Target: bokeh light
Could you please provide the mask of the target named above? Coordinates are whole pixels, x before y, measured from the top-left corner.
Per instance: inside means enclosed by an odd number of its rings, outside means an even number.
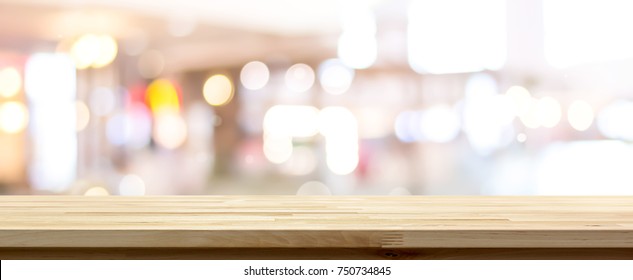
[[[44,103],[52,103],[75,100],[77,80],[76,73],[72,60],[67,55],[61,54],[38,53],[31,56],[27,62],[25,69],[24,85],[27,96],[31,102]]]
[[[420,121],[421,116],[420,112],[414,111],[404,111],[399,113],[395,120],[394,127],[394,131],[396,136],[400,141],[405,142],[412,142],[417,141],[422,139],[422,134],[421,130]]]
[[[7,98],[17,95],[21,88],[22,84],[22,78],[18,70],[12,67],[8,67],[0,70],[0,96]]]
[[[73,44],[70,50],[70,53],[75,63],[76,69],[85,69],[89,67],[100,68],[109,65],[116,58],[118,51],[118,46],[116,41],[113,37],[106,35],[85,34],[76,40]]]
[[[551,128],[555,126],[560,122],[562,113],[560,103],[552,97],[543,97],[538,100],[537,109],[538,113],[541,118],[541,125],[547,128]]]
[[[240,73],[240,79],[241,83],[246,89],[253,90],[257,90],[263,88],[268,82],[270,77],[270,73],[268,67],[263,62],[257,61],[252,61],[244,65]]]
[[[24,130],[28,123],[28,111],[25,105],[19,102],[11,101],[0,105],[0,130],[6,133],[13,134],[20,132]]]
[[[328,167],[334,174],[341,175],[346,175],[352,173],[358,165],[359,161],[358,125],[356,117],[347,108],[343,107],[331,106],[333,107],[327,107],[321,110],[319,116],[319,128],[320,132],[325,138],[326,163]]]
[[[351,68],[360,69],[365,69],[370,67],[376,62],[378,51],[378,47],[376,37],[376,19],[373,11],[369,5],[363,1],[347,1],[343,7],[341,12],[342,26],[342,32],[338,40],[337,53],[340,60],[346,65]]]
[[[109,196],[110,194],[108,190],[102,187],[98,187],[98,186],[96,187],[92,187],[87,190],[86,191],[84,194],[86,196]]]
[[[506,96],[510,98],[513,102],[517,117],[524,116],[528,111],[533,101],[531,95],[527,89],[523,87],[519,86],[511,86],[506,92]]]
[[[633,101],[617,100],[600,111],[597,118],[597,127],[601,134],[608,138],[630,141],[633,141],[633,126],[631,126],[631,120],[633,120]]]
[[[92,67],[99,68],[106,66],[112,63],[116,57],[118,52],[118,46],[116,40],[112,37],[108,35],[99,36],[99,52],[97,56],[92,63]]]
[[[312,106],[284,105],[276,105],[267,110],[264,116],[263,125],[264,132],[271,135],[276,135],[292,137],[310,137],[316,135],[319,131],[318,123],[319,119],[319,110]]]
[[[227,76],[220,74],[216,74],[207,79],[205,83],[204,82],[203,93],[206,102],[213,106],[220,106],[224,105],[228,103],[232,100],[234,93],[234,87],[232,81]]]
[[[497,82],[495,78],[488,74],[483,73],[479,73],[470,76],[467,81],[464,89],[465,93],[466,102],[473,100],[478,101],[484,98],[493,96],[499,93],[498,88]]]
[[[311,67],[307,65],[302,63],[298,63],[291,66],[287,71],[285,77],[285,82],[287,87],[294,92],[300,93],[309,90],[313,85],[315,81],[315,75],[314,71]]]
[[[165,110],[161,110],[155,117],[155,120],[153,134],[153,139],[161,146],[167,149],[175,149],[183,145],[187,138],[187,127],[185,121],[177,112]]]
[[[584,131],[588,129],[591,125],[593,123],[594,115],[593,109],[590,104],[582,100],[576,100],[568,106],[567,114],[567,118],[571,126],[576,130],[580,131]]]
[[[329,188],[324,183],[317,181],[310,181],[301,185],[297,191],[296,194],[300,196],[311,195],[323,195],[327,196],[332,194]]]
[[[152,79],[156,78],[162,74],[164,70],[165,66],[165,57],[160,51],[156,50],[147,50],[140,55],[137,65],[139,73],[142,77],[148,79]]]
[[[133,174],[129,174],[124,176],[121,180],[119,184],[119,194],[125,196],[140,196],[145,195],[146,191],[146,187],[145,183],[142,178],[137,175]]]
[[[532,129],[536,128],[541,127],[551,128],[555,126],[560,122],[562,114],[560,103],[555,99],[551,97],[543,97],[531,103],[526,113],[519,118],[525,126]]]
[[[502,95],[496,95],[474,101],[469,101],[464,104],[463,119],[463,129],[471,146],[476,153],[486,156],[499,149],[504,147],[512,142],[515,134],[512,122],[514,114],[510,100]]]
[[[28,177],[30,185],[36,190],[43,190],[49,192],[64,192],[75,181],[77,174],[78,149],[76,127],[76,114],[75,107],[77,82],[76,77],[77,72],[73,61],[66,54],[38,53],[29,57],[25,67],[24,83],[29,106],[29,131],[31,142],[31,155],[35,160],[28,165]]]
[[[338,59],[328,59],[321,63],[318,69],[318,75],[321,86],[325,91],[331,94],[336,95],[342,94],[349,90],[354,78],[355,72],[354,70],[348,67]]]
[[[444,105],[438,105],[425,110],[422,114],[420,118],[421,133],[424,140],[440,143],[448,142],[454,139],[460,133],[461,123],[457,112],[448,106]]]
[[[163,111],[176,112],[180,112],[180,99],[178,93],[174,84],[170,80],[164,79],[158,79],[149,84],[146,90],[146,101],[152,113],[157,114]]]
[[[345,32],[339,37],[338,46],[338,56],[344,64],[352,68],[359,69],[365,69],[371,67],[375,62],[377,58],[377,42],[375,36],[376,35],[365,33]]]
[[[263,151],[265,157],[271,162],[276,164],[280,164],[286,162],[291,158],[293,151],[293,145],[292,138],[288,136],[280,135],[274,135],[264,134]]]
[[[89,123],[90,121],[90,111],[88,107],[84,102],[80,101],[76,101],[75,103],[76,117],[76,131],[81,131],[85,129]]]
[[[80,37],[72,46],[70,52],[71,56],[75,63],[76,69],[85,69],[91,66],[100,54],[99,46],[100,40],[98,36],[94,34],[87,34]]]
[[[440,1],[417,1],[412,1],[408,10],[408,61],[412,69],[419,73],[426,73],[439,74],[477,72],[485,69],[498,70],[506,63],[506,23],[507,19],[505,1],[501,0],[472,1],[466,0]]]
[[[141,103],[132,103],[126,112],[126,117],[125,119],[127,122],[123,131],[132,131],[126,134],[125,142],[128,147],[139,149],[149,145],[151,139],[152,129],[152,122],[151,113],[145,105]]]

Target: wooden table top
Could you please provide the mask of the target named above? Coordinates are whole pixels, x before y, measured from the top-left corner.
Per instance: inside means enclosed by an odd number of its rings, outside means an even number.
[[[0,196],[0,248],[28,247],[33,248],[90,247],[111,248],[336,248],[633,248],[633,197],[497,197],[475,196],[407,196],[403,197],[363,196],[219,196],[102,197],[60,196]]]

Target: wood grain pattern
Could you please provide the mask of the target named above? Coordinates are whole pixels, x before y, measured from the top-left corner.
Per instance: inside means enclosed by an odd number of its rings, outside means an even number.
[[[238,196],[119,197],[24,196],[2,196],[0,200],[0,248],[94,248],[313,248],[411,249],[490,248],[633,248],[633,197],[438,197],[430,196],[388,197],[370,196],[358,197]]]

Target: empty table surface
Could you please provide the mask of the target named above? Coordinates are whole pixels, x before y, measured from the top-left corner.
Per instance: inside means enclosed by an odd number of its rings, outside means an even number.
[[[151,196],[137,197],[24,196],[0,196],[0,248],[267,248],[633,248],[633,197],[518,197],[452,196],[408,196],[400,197],[368,196]]]

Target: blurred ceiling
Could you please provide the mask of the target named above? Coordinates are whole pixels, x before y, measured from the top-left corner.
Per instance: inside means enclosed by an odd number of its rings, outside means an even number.
[[[128,41],[143,39],[148,48],[157,49],[163,52],[172,71],[200,69],[238,64],[256,58],[283,56],[290,60],[298,60],[306,58],[319,59],[334,55],[336,39],[340,29],[336,0],[311,1],[272,0],[268,1],[246,0],[231,1],[165,0],[139,0],[133,1],[115,0],[0,0],[0,47],[27,53],[37,51],[54,49],[58,42],[90,32],[110,34],[117,38],[124,49]]]

